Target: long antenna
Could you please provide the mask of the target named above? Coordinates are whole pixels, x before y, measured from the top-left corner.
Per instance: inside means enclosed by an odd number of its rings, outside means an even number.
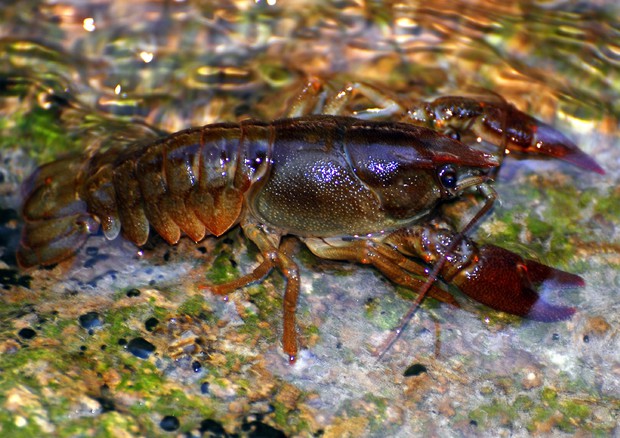
[[[431,287],[438,278],[439,273],[445,264],[449,256],[452,252],[462,241],[464,237],[471,229],[483,216],[489,212],[497,198],[497,193],[492,187],[486,184],[481,184],[477,186],[487,200],[483,206],[476,214],[455,237],[447,248],[445,253],[435,264],[426,281],[420,289],[417,297],[410,307],[407,313],[401,319],[396,329],[392,331],[390,335],[378,351],[376,362],[380,361],[391,347],[400,337],[428,292]]]

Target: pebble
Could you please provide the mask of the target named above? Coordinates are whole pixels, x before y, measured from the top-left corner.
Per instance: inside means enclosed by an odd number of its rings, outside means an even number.
[[[258,438],[286,438],[286,435],[281,431],[271,426],[260,421],[251,421],[242,425],[242,430],[247,433],[247,437]]]
[[[166,416],[160,421],[160,426],[163,430],[168,431],[173,431],[177,430],[180,426],[180,423],[178,419],[174,416]]]
[[[206,419],[201,422],[199,430],[202,436],[210,437],[214,438],[225,437],[227,436],[226,432],[222,425],[218,422],[214,420],[210,419]]]
[[[88,312],[78,317],[79,322],[81,326],[85,329],[90,330],[97,328],[103,327],[103,320],[101,316],[98,312]]]
[[[18,336],[24,339],[28,340],[33,338],[37,335],[36,331],[30,328],[23,328],[18,332]]]
[[[403,376],[407,377],[416,376],[427,372],[427,368],[424,365],[417,363],[415,364],[414,364],[409,367],[404,371]]]
[[[524,370],[525,374],[524,378],[522,379],[521,384],[524,389],[530,389],[535,388],[541,386],[542,382],[541,373],[536,370],[532,368],[528,368]]]
[[[159,323],[158,319],[154,317],[151,317],[145,321],[145,327],[148,332],[153,331],[155,328]]]
[[[126,346],[127,350],[137,357],[142,359],[146,359],[155,351],[156,347],[152,344],[144,339],[140,337],[131,340]]]
[[[596,317],[589,318],[586,324],[586,331],[594,334],[599,336],[603,335],[609,331],[611,327],[609,323],[601,316],[594,316]]]
[[[139,289],[135,288],[132,288],[126,292],[126,296],[129,297],[138,297],[140,294],[141,293]]]

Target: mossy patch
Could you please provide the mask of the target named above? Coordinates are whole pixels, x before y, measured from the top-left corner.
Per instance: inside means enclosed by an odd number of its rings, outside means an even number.
[[[69,135],[59,120],[59,113],[51,109],[44,109],[36,106],[31,109],[21,113],[13,119],[14,125],[10,127],[0,119],[0,132],[4,133],[0,137],[0,149],[20,147],[28,149],[30,156],[35,158],[37,162],[44,163],[60,156],[64,153],[77,150],[76,139]]]
[[[227,252],[221,252],[215,259],[211,267],[206,275],[208,281],[214,284],[222,284],[233,280],[239,277],[239,271],[236,264],[232,259],[231,254]]]
[[[559,393],[555,388],[546,387],[541,390],[540,396],[541,404],[535,406],[532,411],[531,421],[527,426],[529,431],[547,430],[551,427],[556,427],[564,432],[573,433],[578,429],[593,431],[597,426],[592,418],[592,410],[587,401],[580,398],[572,398],[562,394],[574,393],[572,391]]]
[[[197,317],[205,315],[210,315],[212,312],[210,308],[205,301],[203,294],[196,294],[186,299],[178,308],[177,313],[183,314],[194,317]]]

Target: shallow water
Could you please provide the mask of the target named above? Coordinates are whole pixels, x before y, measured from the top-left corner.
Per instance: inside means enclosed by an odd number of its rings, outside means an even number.
[[[0,341],[0,425],[9,434],[158,435],[179,420],[178,431],[192,434],[223,429],[240,435],[341,436],[475,435],[508,436],[617,433],[620,404],[620,358],[618,351],[620,268],[620,147],[617,128],[620,111],[620,11],[614,2],[441,2],[419,2],[238,2],[180,1],[0,2],[0,172],[0,246],[2,295]],[[280,348],[282,276],[273,273],[265,282],[234,293],[227,302],[196,287],[251,271],[259,256],[238,231],[197,245],[185,240],[172,248],[156,238],[139,254],[130,243],[93,237],[75,260],[46,270],[16,271],[13,251],[19,237],[19,184],[35,166],[63,154],[208,123],[252,117],[268,120],[280,116],[311,76],[343,83],[352,80],[369,81],[395,93],[425,98],[442,94],[488,90],[559,129],[599,162],[607,174],[588,173],[562,162],[506,159],[496,186],[502,201],[476,231],[477,241],[491,242],[583,277],[588,286],[558,294],[549,290],[549,300],[578,308],[571,321],[545,324],[509,317],[472,303],[455,291],[463,310],[426,301],[394,348],[378,364],[373,354],[408,308],[410,297],[370,268],[319,261],[300,245],[294,249],[303,276],[298,321],[302,351],[295,366],[289,366]],[[146,360],[133,354],[141,339],[155,348]],[[85,327],[79,317],[95,311],[102,325]],[[412,377],[405,371],[415,364],[424,371]]]

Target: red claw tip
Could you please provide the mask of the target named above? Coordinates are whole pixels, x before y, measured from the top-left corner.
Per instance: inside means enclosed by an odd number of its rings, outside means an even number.
[[[549,286],[556,288],[583,287],[585,286],[585,280],[578,275],[550,267],[533,260],[526,259],[525,264],[531,280],[536,284],[546,283]]]
[[[539,141],[537,145],[537,152],[543,155],[563,160],[583,169],[593,171],[601,175],[605,174],[605,170],[592,158],[584,152],[576,145],[564,135],[552,127],[541,122],[537,122],[539,123],[536,131],[536,135]]]
[[[548,303],[541,296],[538,291],[541,287],[553,289],[561,289],[571,287],[582,287],[586,282],[579,276],[553,268],[532,260],[524,259],[515,253],[493,245],[485,245],[480,248],[480,259],[474,272],[458,281],[458,285],[465,294],[491,308],[537,321],[548,322],[567,320],[575,313],[575,309],[571,307],[559,306]]]

